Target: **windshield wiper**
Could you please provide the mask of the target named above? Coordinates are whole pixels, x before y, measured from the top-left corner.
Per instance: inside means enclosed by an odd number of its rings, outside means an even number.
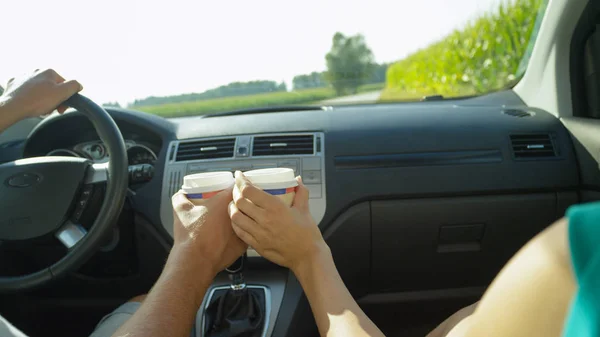
[[[425,96],[420,100],[423,101],[441,101],[447,99],[442,95],[428,95],[430,96]]]
[[[206,118],[228,116],[240,115],[260,113],[292,112],[299,111],[325,111],[333,109],[331,106],[307,105],[290,105],[288,106],[272,106],[253,108],[242,109],[224,112],[203,115],[202,118]]]

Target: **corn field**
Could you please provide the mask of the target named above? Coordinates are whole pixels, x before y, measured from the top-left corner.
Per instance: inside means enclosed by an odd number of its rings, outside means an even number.
[[[380,100],[391,100],[415,98],[427,95],[461,96],[479,94],[500,89],[515,81],[522,73],[530,55],[533,41],[531,37],[537,35],[542,15],[537,15],[545,11],[547,0],[514,0],[506,2],[502,2],[495,11],[486,13],[468,24],[462,29],[454,31],[444,39],[414,53],[390,66],[387,71],[386,87]]]

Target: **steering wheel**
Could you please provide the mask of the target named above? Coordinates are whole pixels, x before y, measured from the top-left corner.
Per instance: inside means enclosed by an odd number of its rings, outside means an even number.
[[[37,157],[18,160],[0,165],[0,242],[22,243],[43,237],[52,238],[56,244],[62,243],[67,249],[66,255],[49,267],[26,275],[0,277],[0,292],[29,290],[46,284],[77,269],[84,263],[99,249],[106,234],[110,233],[115,222],[123,206],[128,186],[128,161],[124,141],[119,129],[110,115],[102,108],[86,97],[76,93],[65,104],[74,108],[90,119],[110,155],[108,163],[95,164],[86,159],[69,157]],[[90,186],[106,183],[106,193],[97,217],[88,231],[70,220],[76,209],[76,202],[90,193]]]

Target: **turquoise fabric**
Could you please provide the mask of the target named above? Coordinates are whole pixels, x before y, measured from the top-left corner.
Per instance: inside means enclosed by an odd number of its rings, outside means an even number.
[[[568,233],[572,264],[578,286],[570,307],[570,311],[566,319],[563,333],[563,337],[600,337],[600,202],[587,204],[574,206],[568,210],[569,228]]]

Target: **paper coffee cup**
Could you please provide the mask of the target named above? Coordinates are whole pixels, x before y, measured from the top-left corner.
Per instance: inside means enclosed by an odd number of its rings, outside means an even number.
[[[201,205],[207,199],[232,186],[235,181],[232,172],[222,171],[224,172],[210,172],[188,175],[184,176],[183,181],[182,189],[190,201],[196,205]]]
[[[288,168],[271,168],[267,169],[261,169],[244,172],[244,174],[252,184],[270,194],[279,197],[286,205],[291,206],[293,202],[298,184],[295,178],[294,171]]]

